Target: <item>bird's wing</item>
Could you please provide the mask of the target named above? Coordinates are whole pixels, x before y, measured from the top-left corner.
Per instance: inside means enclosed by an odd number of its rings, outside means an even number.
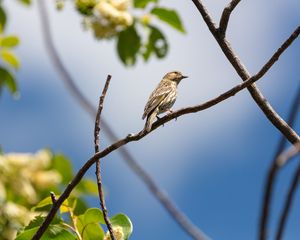
[[[145,107],[144,112],[142,119],[143,119],[160,104],[167,95],[172,91],[172,87],[170,85],[167,81],[162,81],[151,94]]]

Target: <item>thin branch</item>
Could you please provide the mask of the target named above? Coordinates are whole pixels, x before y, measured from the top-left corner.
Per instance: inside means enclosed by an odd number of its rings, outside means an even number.
[[[181,116],[186,114],[199,112],[209,108],[233,96],[237,93],[246,88],[263,77],[263,76],[272,65],[273,64],[268,63],[273,59],[274,54],[270,59],[259,72],[252,77],[242,83],[239,84],[222,94],[217,97],[206,102],[202,104],[194,106],[181,109],[165,116],[161,118],[153,124],[150,132],[145,131],[143,130],[136,134],[129,134],[124,138],[116,142],[108,147],[102,151],[96,154],[86,162],[82,168],[78,172],[70,183],[64,191],[60,197],[52,207],[48,214],[43,223],[38,230],[32,240],[38,240],[51,222],[56,213],[60,206],[63,202],[70,194],[73,189],[79,182],[84,175],[87,170],[99,159],[104,157],[115,150],[130,142],[139,140],[147,135],[152,131],[168,122]]]
[[[129,150],[124,147],[118,150],[122,158],[133,172],[142,180],[149,190],[169,213],[172,218],[176,221],[183,230],[193,238],[197,240],[201,240],[202,233],[187,217],[176,205],[168,196],[163,189],[159,187],[152,178],[133,157]],[[38,3],[39,10],[42,26],[42,32],[46,47],[53,64],[67,88],[71,93],[76,101],[78,101],[84,110],[94,119],[96,111],[94,107],[84,96],[77,87],[74,82],[70,74],[64,66],[55,47],[51,32],[50,27],[48,16],[43,0],[39,0]],[[117,135],[112,129],[108,123],[102,117],[102,123],[103,129],[106,134],[111,141],[114,142],[118,140]]]
[[[52,203],[55,203],[56,201],[57,200],[54,192],[50,192],[50,195]]]
[[[111,75],[108,75],[102,93],[100,97],[98,109],[96,116],[94,132],[94,139],[95,149],[95,153],[99,152],[100,148],[100,136],[99,138],[100,132],[100,127],[101,115],[103,107],[104,101],[109,85],[111,79]]]
[[[208,11],[205,7],[201,0],[192,0],[208,27],[210,31],[215,38],[219,45],[221,49],[227,58],[243,81],[245,81],[250,78],[250,74],[239,58],[234,52],[229,42],[219,32]],[[296,143],[300,141],[300,138],[296,132],[280,117],[256,86],[254,83],[253,85],[249,86],[248,90],[254,100],[272,124],[292,143]],[[291,37],[290,41],[293,42],[293,40],[297,38],[300,32],[300,25],[294,32]],[[287,46],[283,47],[282,52],[290,45],[288,42]],[[274,60],[277,61],[276,57]]]
[[[98,192],[100,201],[100,204],[103,212],[103,216],[112,240],[115,240],[115,238],[111,224],[108,216],[108,212],[106,207],[104,194],[103,191],[103,187],[101,173],[101,167],[100,160],[99,158],[96,162],[96,172],[95,172],[97,179]],[[104,101],[109,85],[111,78],[110,74],[109,76],[108,74],[107,79],[105,85],[103,89],[102,94],[100,98],[98,109],[96,116],[94,132],[95,153],[98,153],[100,149],[100,127],[101,115],[103,107]]]
[[[298,164],[298,166],[294,174],[288,193],[284,207],[282,211],[279,223],[277,229],[276,238],[274,239],[278,240],[281,240],[284,232],[290,210],[292,206],[296,190],[298,186],[300,178],[300,164]]]
[[[300,142],[293,145],[288,149],[279,155],[277,159],[276,160],[277,165],[282,168],[285,165],[300,152]]]
[[[242,0],[232,0],[224,9],[222,13],[222,14],[219,25],[219,33],[221,36],[225,36],[229,20],[231,14],[235,8],[239,3]]]
[[[268,172],[267,178],[265,183],[264,192],[261,211],[260,217],[259,234],[259,238],[260,240],[264,240],[267,238],[268,232],[267,233],[270,212],[270,208],[272,204],[272,198],[275,184],[279,167],[277,158],[283,150],[285,146],[286,140],[286,138],[282,135],[276,151],[273,157],[273,160]],[[288,118],[288,125],[293,126],[295,122],[296,116],[300,108],[300,84],[295,98],[291,106]]]

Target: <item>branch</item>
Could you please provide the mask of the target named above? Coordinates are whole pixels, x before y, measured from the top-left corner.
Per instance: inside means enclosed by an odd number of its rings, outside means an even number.
[[[269,218],[270,207],[272,202],[272,198],[274,189],[274,185],[276,180],[279,167],[277,158],[283,150],[285,146],[286,140],[286,139],[282,134],[279,144],[275,153],[273,159],[272,165],[270,166],[265,184],[261,212],[260,216],[259,237],[260,240],[264,240],[266,239],[268,234],[267,233]],[[300,105],[300,84],[295,98],[293,101],[288,118],[288,123],[291,127],[292,126],[294,125],[297,113],[299,111]]]
[[[227,58],[243,81],[246,81],[250,76],[250,74],[239,58],[234,52],[230,44],[219,32],[216,26],[207,10],[203,4],[201,0],[192,0],[208,27],[210,31],[215,38],[219,45],[221,49]],[[292,143],[300,142],[300,138],[296,132],[279,116],[256,86],[254,83],[253,85],[249,86],[248,90],[254,100],[272,124]],[[300,25],[290,37],[285,46],[283,44],[282,52],[297,38],[300,33]],[[276,57],[274,60],[277,61]]]
[[[293,203],[293,199],[300,179],[300,164],[298,164],[298,168],[296,170],[294,174],[294,176],[289,189],[285,204],[281,214],[280,220],[277,229],[276,238],[274,239],[278,240],[282,239],[282,238],[286,224],[288,217],[289,213]],[[300,145],[298,143],[298,154],[300,150]]]
[[[112,240],[115,240],[115,238],[111,224],[108,216],[108,212],[106,207],[104,194],[103,191],[103,187],[101,173],[101,167],[100,160],[99,158],[96,162],[96,172],[95,172],[97,179],[98,192],[100,201],[100,203],[102,210],[104,219],[109,232]],[[98,153],[100,149],[100,127],[101,115],[103,107],[104,101],[109,85],[111,79],[111,75],[108,75],[107,78],[105,85],[103,89],[102,94],[100,98],[98,109],[96,116],[94,132],[95,153]]]
[[[87,170],[99,159],[104,157],[115,150],[128,143],[133,141],[137,141],[144,137],[157,128],[172,120],[189,113],[195,113],[209,108],[233,96],[237,93],[246,88],[263,77],[263,76],[272,65],[268,63],[273,59],[274,54],[263,68],[256,74],[252,77],[242,83],[239,84],[222,94],[217,97],[206,102],[202,104],[194,106],[181,109],[165,116],[161,118],[153,124],[150,132],[143,130],[136,134],[129,134],[124,138],[116,142],[108,147],[102,151],[97,153],[84,164],[84,165],[78,172],[57,201],[53,205],[43,223],[35,235],[33,240],[38,240],[52,220],[63,201],[67,199],[73,189],[79,182],[84,175]]]
[[[225,37],[226,32],[230,16],[232,12],[239,3],[242,0],[231,0],[231,1],[224,9],[220,20],[219,27],[219,34],[224,37]]]
[[[203,239],[201,231],[192,223],[168,196],[163,189],[158,186],[152,178],[133,157],[129,150],[124,147],[118,150],[123,159],[129,167],[148,188],[149,190],[157,199],[162,205],[170,214],[170,215],[178,224],[185,232],[195,239],[199,240]],[[51,60],[53,64],[67,88],[70,91],[74,98],[91,117],[94,118],[96,111],[94,107],[84,96],[77,87],[74,82],[70,74],[67,70],[63,64],[55,47],[50,28],[47,11],[44,5],[45,4],[43,0],[39,0],[38,3],[39,10],[42,26],[42,32],[46,47]],[[114,142],[118,140],[116,133],[112,129],[108,123],[102,117],[102,123],[103,129],[106,134],[111,141]]]

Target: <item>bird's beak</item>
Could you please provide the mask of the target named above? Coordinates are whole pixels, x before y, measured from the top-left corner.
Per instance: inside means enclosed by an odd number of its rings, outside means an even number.
[[[187,76],[182,76],[182,79],[187,78],[189,77]]]

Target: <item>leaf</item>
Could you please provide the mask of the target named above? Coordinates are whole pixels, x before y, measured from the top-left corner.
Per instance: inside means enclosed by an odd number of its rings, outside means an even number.
[[[157,3],[159,1],[157,0],[134,0],[134,7],[137,8],[144,8],[146,7],[148,3],[153,2]]]
[[[131,66],[129,65],[134,65],[136,61],[136,57],[138,53],[141,46],[141,41],[140,37],[137,32],[134,25],[133,25],[119,33],[117,45],[118,54],[122,62],[126,65]]]
[[[110,218],[111,223],[113,227],[119,226],[122,227],[124,235],[124,240],[127,240],[131,234],[133,230],[133,226],[131,221],[126,215],[121,213],[122,214],[118,214]]]
[[[85,199],[79,198],[77,198],[75,209],[73,209],[73,213],[78,216],[79,215],[84,213],[88,208],[87,203],[83,200]]]
[[[82,179],[78,185],[77,185],[76,189],[81,193],[89,194],[92,195],[97,196],[98,194],[98,189],[97,185],[93,180],[89,179],[83,179],[83,181]]]
[[[62,182],[63,184],[67,184],[72,180],[73,176],[73,172],[72,165],[70,161],[67,157],[62,154],[57,154],[53,156],[52,164],[53,168],[59,172],[62,177]]]
[[[6,20],[7,20],[6,14],[3,8],[2,7],[1,5],[0,8],[0,30],[2,31],[0,31],[1,33],[4,29],[6,24]]]
[[[32,210],[36,210],[42,208],[44,208],[45,207],[53,204],[51,197],[49,197],[51,196],[47,197],[40,201],[37,205],[32,208]]]
[[[100,223],[105,224],[105,222],[103,216],[102,211],[96,208],[89,208],[84,214],[79,216],[77,219],[77,225],[76,225],[84,240],[92,240],[103,239],[104,235],[104,232],[100,225]]]
[[[19,45],[20,41],[18,37],[16,36],[10,35],[12,36],[6,36],[1,39],[1,46],[4,47],[10,48],[15,47],[18,45]]]
[[[25,5],[29,6],[31,4],[31,0],[17,0],[20,2],[24,4]]]
[[[43,235],[41,239],[42,240],[48,240],[52,239],[59,240],[74,240],[76,239],[71,233],[67,231],[61,223],[62,223],[62,219],[57,217],[54,217],[54,218],[44,234]],[[24,240],[31,239],[45,219],[45,217],[39,216],[38,216],[30,222],[28,226],[26,226],[22,232],[20,232],[16,239],[19,240]]]
[[[32,208],[32,210],[36,210],[38,209],[45,208],[47,206],[52,206],[53,203],[51,197],[49,197],[51,196],[47,197],[39,202],[36,206]],[[69,212],[69,203],[67,198],[60,207],[60,213]],[[56,198],[59,198],[59,195],[56,195]]]
[[[38,227],[42,224],[45,218],[45,217],[40,216],[36,216],[29,224],[29,225],[25,227],[25,230],[28,230],[33,228]]]
[[[42,224],[45,219],[45,217],[41,216],[36,216],[25,228],[25,230],[28,230],[33,228],[38,227]],[[51,223],[54,224],[58,224],[62,222],[62,219],[56,216],[55,216]]]
[[[84,240],[96,240],[103,239],[104,235],[104,232],[100,225],[96,223],[92,223],[85,225],[85,226],[83,230],[82,235],[82,236]]]
[[[10,51],[6,50],[2,50],[0,54],[2,59],[14,68],[17,69],[20,67],[20,63],[18,58],[15,55],[15,54]]]
[[[147,61],[153,52],[159,58],[164,58],[166,55],[168,51],[168,43],[165,37],[161,31],[157,28],[152,26],[149,26],[150,32],[148,39],[148,41],[145,47],[145,51],[143,54],[144,60]]]
[[[47,230],[43,235],[41,238],[41,240],[76,240],[76,237],[68,231],[62,228],[62,227],[63,226],[50,224]],[[26,230],[20,233],[16,238],[16,240],[25,240],[32,239],[33,236],[37,231],[39,227],[36,227],[29,230]]]
[[[177,30],[183,33],[185,33],[185,30],[183,25],[181,21],[179,16],[175,10],[164,8],[163,8],[156,7],[151,10],[151,13],[157,17],[162,21],[163,21],[171,26]]]
[[[2,85],[7,85],[5,86],[9,89],[12,94],[17,95],[17,93],[18,95],[16,82],[13,75],[4,68],[2,67],[0,67],[0,87],[1,89]]]
[[[105,223],[102,211],[100,209],[96,208],[89,208],[84,214],[84,223],[85,225],[91,223],[98,223],[105,224]]]

